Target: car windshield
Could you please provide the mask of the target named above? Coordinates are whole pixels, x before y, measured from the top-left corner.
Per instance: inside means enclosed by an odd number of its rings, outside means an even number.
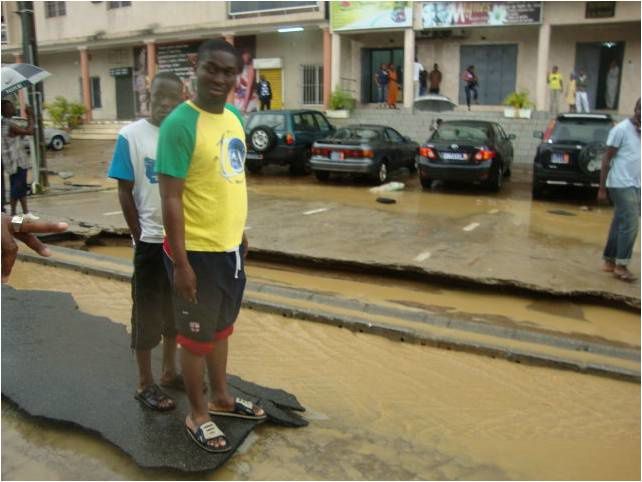
[[[604,120],[588,120],[574,119],[572,120],[557,121],[549,140],[550,143],[562,143],[585,144],[597,142],[605,144],[611,127],[611,123]]]
[[[368,128],[340,128],[332,137],[333,139],[338,140],[351,140],[366,141],[375,140],[380,138],[380,132],[374,129]]]
[[[266,126],[271,128],[275,130],[284,130],[286,123],[286,119],[284,114],[270,113],[268,114],[256,114],[252,116],[249,120],[247,124],[247,129],[250,130],[258,126]]]
[[[474,125],[456,124],[442,123],[440,127],[434,132],[431,138],[431,141],[459,142],[463,141],[478,142],[486,142],[489,136],[488,133],[488,127],[481,125]]]

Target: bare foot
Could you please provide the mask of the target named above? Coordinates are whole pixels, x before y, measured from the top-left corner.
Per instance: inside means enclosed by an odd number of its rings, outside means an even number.
[[[208,422],[212,422],[209,416],[202,419],[196,421],[192,419],[191,415],[187,415],[185,420],[185,424],[190,431],[195,434],[199,427]],[[207,441],[207,446],[218,450],[227,448],[227,438],[223,435],[221,435],[208,440]]]
[[[636,280],[637,278],[630,272],[626,266],[616,266],[613,272],[614,276],[618,279],[627,282],[631,282]]]
[[[616,267],[615,263],[611,261],[604,261],[603,268],[602,266],[602,271],[607,272],[614,272],[614,271]]]
[[[208,401],[208,411],[213,412],[228,412],[232,413],[237,412],[236,401],[233,397],[229,397],[224,400],[212,400]],[[239,399],[241,404],[242,404],[253,413],[255,417],[265,417],[265,412],[259,405]]]

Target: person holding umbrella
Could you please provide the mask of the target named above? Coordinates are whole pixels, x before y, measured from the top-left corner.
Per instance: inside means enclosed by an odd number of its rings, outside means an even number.
[[[22,135],[33,135],[34,131],[33,122],[33,113],[29,105],[26,110],[28,123],[26,127],[21,127],[11,120],[16,111],[14,103],[7,99],[3,99],[1,107],[2,111],[2,169],[10,175],[10,195],[11,215],[15,215],[18,201],[20,203],[25,219],[34,220],[40,219],[29,212],[27,201],[28,184],[27,177],[28,170],[31,166],[29,160],[24,151],[22,143]]]

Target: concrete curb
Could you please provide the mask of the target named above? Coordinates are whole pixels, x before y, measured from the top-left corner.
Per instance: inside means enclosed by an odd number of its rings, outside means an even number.
[[[343,327],[356,331],[384,336],[391,339],[474,353],[542,366],[549,366],[640,383],[640,372],[608,363],[588,363],[573,357],[573,353],[587,353],[624,361],[640,361],[640,350],[609,341],[602,343],[546,331],[502,326],[481,322],[453,319],[424,312],[420,310],[396,308],[366,303],[357,300],[325,295],[306,290],[261,283],[249,282],[243,304],[246,308]],[[90,275],[130,282],[132,270],[131,263],[126,260],[77,250],[52,246],[52,251],[69,255],[70,259],[43,258],[31,252],[19,252],[19,259],[49,266],[70,269]],[[367,314],[395,318],[416,323],[418,327],[426,326],[451,329],[454,336],[437,335],[418,330],[369,320]],[[513,347],[502,346],[501,339],[509,341],[516,341],[568,351],[569,356],[565,357]],[[306,301],[353,311],[361,315],[341,315],[314,309],[297,306],[294,300]],[[492,343],[458,339],[456,335],[457,331],[494,337],[497,341]],[[268,301],[256,296],[257,292],[293,300],[293,304],[277,301]],[[101,261],[116,266],[112,268],[100,266]]]

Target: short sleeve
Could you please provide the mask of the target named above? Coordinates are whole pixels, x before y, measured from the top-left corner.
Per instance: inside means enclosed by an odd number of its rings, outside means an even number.
[[[110,166],[108,172],[108,177],[121,180],[130,181],[135,181],[135,176],[130,154],[129,144],[127,140],[123,135],[119,134]]]
[[[610,147],[620,148],[622,146],[623,138],[623,133],[621,128],[621,124],[618,124],[610,130],[607,140],[606,144]]]
[[[229,103],[225,103],[225,108],[234,114],[239,121],[242,127],[244,127],[244,120],[242,115],[240,111],[233,105]]]
[[[166,119],[160,127],[158,144],[157,148],[155,170],[157,173],[179,178],[185,179],[188,173],[195,144],[197,112],[183,104]]]

